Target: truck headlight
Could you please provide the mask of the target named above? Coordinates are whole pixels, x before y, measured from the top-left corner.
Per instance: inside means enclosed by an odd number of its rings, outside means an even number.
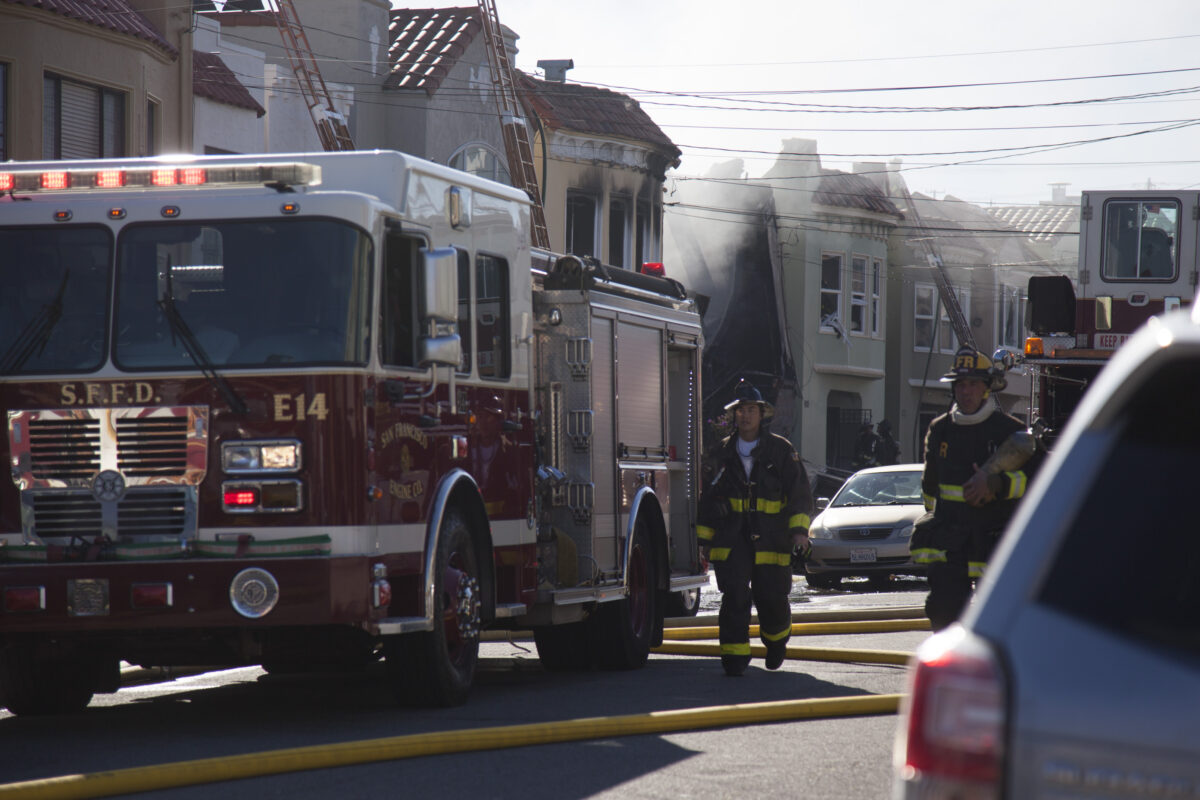
[[[301,467],[301,445],[299,441],[291,440],[276,440],[274,441],[246,441],[224,442],[222,446],[222,466],[225,473],[232,474],[271,472],[297,472]]]

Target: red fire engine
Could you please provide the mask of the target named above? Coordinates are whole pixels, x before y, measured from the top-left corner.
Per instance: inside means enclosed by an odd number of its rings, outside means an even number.
[[[695,306],[677,282],[531,250],[529,198],[517,190],[399,153],[375,152],[0,164],[0,259],[0,403],[8,422],[0,447],[13,477],[0,486],[0,701],[16,714],[72,711],[118,686],[120,661],[143,666],[261,664],[270,672],[363,667],[382,658],[399,695],[421,704],[464,702],[474,676],[481,627],[532,629],[546,667],[638,668],[661,637],[666,600],[706,582],[695,539],[701,328]]]
[[[1077,279],[1065,275],[1032,277],[1028,287],[1030,332],[1022,360],[1031,370],[1031,417],[1049,443],[1058,436],[1086,389],[1115,349],[1149,318],[1189,303],[1197,290],[1197,221],[1200,208],[1197,192],[1148,191],[1089,192],[1082,195]]]

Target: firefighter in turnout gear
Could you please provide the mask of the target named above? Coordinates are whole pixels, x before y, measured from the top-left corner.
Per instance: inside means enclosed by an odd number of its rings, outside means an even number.
[[[954,404],[950,411],[933,420],[926,435],[922,488],[927,514],[915,524],[910,546],[914,562],[926,566],[929,589],[925,609],[934,630],[941,630],[956,620],[970,599],[973,581],[982,575],[992,551],[1040,460],[1036,455],[1033,439],[1020,421],[1000,410],[989,394],[1006,386],[1003,368],[975,349],[966,346],[957,351],[953,367],[941,380],[953,383]]]
[[[793,549],[807,550],[812,500],[807,474],[790,441],[768,431],[764,423],[774,412],[757,388],[743,379],[735,389],[734,398],[724,409],[733,414],[737,432],[721,441],[713,468],[715,474],[702,491],[697,529],[702,555],[712,563],[722,597],[719,619],[719,636],[723,668],[728,676],[741,676],[751,660],[749,629],[752,602],[758,613],[760,637],[767,650],[766,667],[772,671],[782,665],[791,631],[790,591],[792,583],[791,561]]]

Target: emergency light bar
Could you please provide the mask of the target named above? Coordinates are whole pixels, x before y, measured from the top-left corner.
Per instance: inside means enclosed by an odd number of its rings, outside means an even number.
[[[0,171],[0,192],[24,192],[106,189],[144,189],[204,186],[271,185],[314,185],[320,183],[320,168],[312,163],[288,163],[217,166],[150,166],[32,171]]]

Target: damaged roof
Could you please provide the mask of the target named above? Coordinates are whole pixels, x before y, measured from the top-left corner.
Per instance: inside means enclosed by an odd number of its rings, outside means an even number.
[[[255,111],[258,117],[264,116],[266,111],[237,78],[233,72],[216,53],[193,51],[193,88],[194,94],[217,102],[236,107]]]
[[[1026,234],[1032,241],[1049,241],[1062,234],[1077,233],[1079,229],[1079,205],[1055,204],[1041,204],[1036,206],[1020,205],[990,207],[986,208],[987,213],[996,219]]]
[[[822,169],[818,188],[814,196],[814,203],[838,207],[859,209],[877,213],[894,215],[902,218],[903,214],[900,210],[878,185],[868,178],[855,174]]]
[[[135,37],[151,43],[173,56],[177,56],[180,52],[173,46],[137,11],[124,0],[7,0],[1,2],[43,10],[53,14],[108,30]]]
[[[394,9],[391,13],[389,56],[391,71],[384,83],[384,89],[403,90],[421,90],[432,96],[439,88],[451,69],[482,28],[478,7],[455,7],[451,8]]]
[[[523,97],[545,126],[553,130],[564,130],[623,138],[650,144],[669,154],[673,166],[677,166],[681,152],[636,101],[627,96],[607,89],[578,84],[541,80],[519,72],[517,82]]]

